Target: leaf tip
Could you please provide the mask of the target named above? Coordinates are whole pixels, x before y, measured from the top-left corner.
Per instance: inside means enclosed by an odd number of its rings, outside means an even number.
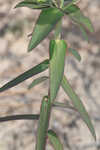
[[[96,135],[94,127],[93,128],[91,132],[91,133],[95,141],[96,141],[97,137],[96,139]]]
[[[14,6],[14,9],[18,8],[18,4]]]
[[[32,43],[29,43],[28,48],[28,52],[31,52],[33,48],[31,44]]]

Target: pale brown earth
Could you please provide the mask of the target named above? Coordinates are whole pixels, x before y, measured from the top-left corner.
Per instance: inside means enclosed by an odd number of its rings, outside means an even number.
[[[86,15],[90,18],[93,24],[95,31],[93,34],[88,33],[89,37],[89,43],[85,41],[77,27],[71,23],[71,22],[68,18],[64,19],[63,27],[63,36],[69,45],[78,50],[83,60],[80,63],[71,56],[67,55],[66,62],[65,73],[67,76],[74,89],[80,97],[84,104],[91,118],[95,128],[97,136],[97,141],[95,142],[92,137],[88,129],[80,117],[79,114],[74,111],[67,109],[53,109],[51,116],[50,128],[54,129],[58,134],[61,140],[64,145],[65,150],[100,150],[100,85],[100,0],[93,0],[95,1],[87,0],[80,0],[82,1],[78,4],[84,13]],[[49,39],[52,37],[53,33],[49,34],[48,38],[47,38],[35,49],[31,53],[27,53],[27,48],[29,40],[28,35],[32,32],[35,21],[38,16],[39,12],[31,10],[27,8],[13,9],[16,4],[17,4],[18,0],[0,0],[0,86],[1,86],[23,72],[47,58],[48,58],[48,47]],[[40,105],[41,100],[43,96],[47,94],[47,88],[48,82],[46,82],[33,88],[32,90],[27,90],[28,85],[32,82],[32,78],[23,83],[3,93],[0,93],[0,117],[8,115],[18,114],[35,113],[39,113]],[[37,121],[14,121],[10,122],[0,123],[0,150],[34,150],[35,143],[36,137],[37,125]],[[63,101],[66,102],[67,97],[61,88],[58,97],[59,101]],[[53,148],[49,145],[47,149],[50,150]],[[41,74],[48,74],[47,71]]]

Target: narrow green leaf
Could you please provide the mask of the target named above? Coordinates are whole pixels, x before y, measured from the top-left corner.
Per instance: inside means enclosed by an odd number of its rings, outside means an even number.
[[[46,60],[41,63],[30,69],[17,77],[4,85],[4,86],[0,88],[0,92],[2,92],[11,88],[17,85],[25,80],[28,80],[26,79],[30,78],[35,75],[44,71],[48,68],[49,60]]]
[[[69,4],[64,6],[62,10],[63,10],[65,14],[67,14],[71,15],[76,13],[81,10],[79,9],[81,8],[78,8],[75,4],[74,6],[73,2],[69,3]]]
[[[48,130],[48,137],[52,145],[55,150],[63,150],[63,146],[60,141],[56,133],[52,130]]]
[[[66,108],[74,110],[76,110],[73,106],[68,103],[70,102],[64,103],[63,103],[55,101],[53,104],[53,107]]]
[[[34,28],[34,30],[32,34],[32,37],[29,43],[28,50],[29,51],[30,51],[34,48],[43,40],[44,40],[44,39],[48,34],[53,29],[55,25],[61,18],[64,14],[58,9],[56,8],[50,8],[46,9],[41,11],[43,12],[41,12],[39,17]]]
[[[89,116],[83,104],[80,99],[77,95],[73,90],[68,81],[66,77],[64,75],[62,82],[62,87],[71,100],[74,106],[80,114],[82,118],[88,127],[91,133],[94,138],[95,140],[96,138],[96,136],[94,128],[92,124]]]
[[[64,0],[64,5],[67,5],[68,7],[73,4],[75,4],[80,0]]]
[[[83,26],[82,28],[82,25],[79,25],[80,30],[83,36],[86,41],[89,41],[88,36]]]
[[[56,97],[58,91],[63,77],[64,69],[64,65],[66,52],[67,46],[64,40],[51,40],[50,45],[49,51],[50,55],[50,100],[53,101]]]
[[[37,114],[23,114],[25,115],[21,114],[23,115],[15,115],[3,117],[0,117],[0,123],[3,122],[9,121],[22,120],[38,120],[39,119],[39,115]]]
[[[83,13],[81,12],[79,7],[73,4],[68,7],[65,6],[63,9],[65,13],[69,14],[69,16],[75,23],[80,24],[86,27],[90,32],[94,32],[93,26],[89,18],[83,15]]]
[[[14,7],[16,8],[23,7],[27,7],[33,9],[39,9],[48,8],[49,6],[49,4],[45,3],[41,3],[37,2],[39,3],[32,1],[23,1],[19,3]]]
[[[36,146],[35,150],[44,150],[45,148],[45,146],[47,134],[49,122],[50,112],[52,104],[51,104],[49,99],[48,96],[47,96],[43,97],[43,99],[41,105],[40,114],[38,126],[37,135],[37,139]]]
[[[42,76],[44,77],[40,77],[34,80],[33,81],[29,86],[28,89],[30,89],[39,84],[48,79],[48,77],[46,76]]]
[[[79,61],[81,61],[81,57],[79,53],[78,54],[78,50],[77,52],[76,50],[72,48],[68,48],[69,52],[72,53],[73,56]]]

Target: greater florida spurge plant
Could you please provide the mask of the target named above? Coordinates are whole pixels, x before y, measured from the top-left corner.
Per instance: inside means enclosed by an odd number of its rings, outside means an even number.
[[[0,118],[0,121],[4,121],[20,119],[39,119],[38,126],[37,135],[36,146],[35,150],[45,150],[46,144],[46,140],[47,136],[48,138],[52,144],[55,150],[63,150],[63,147],[57,135],[54,130],[49,130],[49,123],[51,111],[53,106],[65,107],[68,108],[66,104],[55,101],[58,92],[60,87],[61,86],[72,102],[75,109],[75,110],[79,112],[82,118],[88,127],[95,140],[96,138],[95,131],[92,124],[88,114],[83,104],[80,99],[77,95],[73,90],[70,84],[67,79],[66,75],[64,75],[64,65],[65,61],[66,51],[68,51],[73,54],[73,55],[79,62],[81,59],[81,57],[78,52],[70,47],[68,48],[66,41],[61,37],[62,21],[62,19],[64,15],[69,17],[72,21],[74,23],[78,26],[82,33],[85,39],[88,40],[88,35],[87,37],[86,29],[91,32],[93,32],[93,28],[91,23],[89,19],[85,16],[83,14],[78,6],[77,7],[78,0],[26,0],[21,2],[16,5],[16,8],[21,7],[27,7],[33,9],[37,9],[41,10],[40,14],[36,22],[32,35],[31,39],[28,46],[28,52],[32,51],[35,48],[41,43],[54,28],[55,31],[54,36],[52,40],[50,40],[49,47],[49,57],[48,59],[43,61],[39,64],[35,66],[30,69],[4,85],[4,86],[0,88],[0,92],[2,92],[9,89],[34,76],[46,70],[47,69],[49,69],[49,76],[43,76],[36,79],[29,85],[29,89],[34,87],[36,85],[46,80],[49,80],[49,89],[47,95],[43,97],[41,104],[40,113],[39,115],[34,114],[18,115]]]

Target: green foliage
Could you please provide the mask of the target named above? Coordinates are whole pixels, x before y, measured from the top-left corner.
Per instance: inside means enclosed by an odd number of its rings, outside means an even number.
[[[92,124],[87,112],[85,109],[85,108],[80,99],[77,95],[73,90],[68,81],[66,77],[64,75],[62,82],[62,86],[64,90],[71,100],[73,104],[76,109],[80,114],[82,118],[88,127],[94,138],[95,140],[96,138],[95,131]]]
[[[83,36],[86,41],[90,41],[88,39],[88,36],[85,30],[82,26],[83,25],[78,25]]]
[[[80,115],[89,129],[95,140],[96,136],[95,131],[89,116],[83,104],[80,99],[77,95],[73,90],[64,74],[65,59],[66,51],[67,50],[79,61],[81,61],[81,57],[79,53],[75,50],[71,48],[67,48],[67,43],[61,38],[62,20],[63,16],[65,15],[71,19],[73,23],[74,23],[78,26],[82,33],[85,39],[88,40],[87,29],[90,33],[94,31],[92,24],[88,17],[84,16],[80,9],[76,4],[77,4],[78,0],[60,0],[62,1],[56,0],[26,0],[17,4],[15,8],[22,7],[27,7],[33,9],[41,9],[41,11],[34,28],[31,39],[28,46],[28,51],[30,51],[36,47],[46,38],[51,31],[55,28],[54,39],[50,40],[49,51],[49,59],[48,59],[37,65],[28,70],[17,77],[0,88],[0,92],[2,92],[9,89],[38,74],[44,71],[49,68],[49,77],[45,76],[40,77],[35,79],[29,86],[29,89],[40,83],[41,83],[47,79],[49,79],[49,85],[48,96],[43,97],[41,104],[40,114],[33,115],[31,114],[22,115],[8,116],[1,118],[0,117],[0,122],[13,120],[24,119],[39,119],[38,126],[37,137],[36,146],[35,150],[45,150],[46,144],[46,139],[48,135],[48,137],[55,150],[63,150],[63,147],[56,133],[52,130],[48,130],[51,111],[54,106],[56,107],[69,108],[76,110],[80,113]],[[68,105],[63,103],[55,102],[60,86],[61,86],[69,97],[73,104],[73,106]]]
[[[63,9],[65,14],[66,13],[75,24],[78,25],[85,39],[88,40],[88,37],[86,33],[85,28],[87,28],[90,32],[94,32],[94,30],[91,22],[89,18],[83,15],[83,13],[81,12],[79,7],[73,4],[71,5],[70,5],[66,7],[66,5]]]
[[[46,60],[41,63],[30,69],[17,77],[11,81],[5,84],[4,86],[0,88],[0,92],[2,92],[11,88],[15,86],[28,79],[35,75],[44,71],[48,68],[49,61],[47,60]]]
[[[39,84],[48,79],[48,77],[46,76],[42,76],[44,77],[40,77],[34,80],[33,81],[29,86],[28,89],[30,89]]]
[[[48,8],[49,6],[50,5],[46,3],[42,3],[32,2],[34,1],[30,2],[31,1],[27,2],[29,1],[24,1],[22,2],[21,2],[15,6],[15,8],[22,7],[27,7],[33,9],[39,9]]]
[[[63,146],[60,141],[57,135],[53,130],[49,130],[48,133],[48,137],[55,150],[63,150]]]
[[[92,25],[91,22],[88,17],[84,16],[82,12],[81,12],[79,7],[73,4],[68,7],[67,8],[66,10],[66,6],[63,8],[64,12],[68,14],[69,14],[69,16],[75,23],[80,24],[84,26],[91,32],[95,31],[94,30]]]
[[[44,96],[41,104],[40,115],[38,126],[37,141],[36,146],[36,150],[44,150],[45,148],[45,144],[44,143],[46,142],[46,138],[48,129],[49,122],[50,112],[49,114],[52,105],[51,104],[49,99],[48,96]]]
[[[30,51],[34,48],[47,36],[50,31],[51,33],[51,31],[54,27],[56,23],[60,20],[63,15],[62,11],[61,13],[59,9],[55,8],[50,8],[42,10],[42,12],[41,12],[39,17],[34,28],[34,30],[32,34],[32,38],[31,39],[28,47],[28,51]]]
[[[72,53],[73,56],[79,61],[81,61],[81,57],[79,53],[78,54],[78,50],[77,52],[76,50],[72,48],[68,48],[69,52]]]
[[[51,40],[50,44],[50,48],[48,49],[50,49],[49,54],[50,52],[50,100],[53,101],[56,97],[58,91],[63,77],[64,69],[64,65],[65,57],[67,46],[64,40],[59,40],[59,39],[57,40]]]

